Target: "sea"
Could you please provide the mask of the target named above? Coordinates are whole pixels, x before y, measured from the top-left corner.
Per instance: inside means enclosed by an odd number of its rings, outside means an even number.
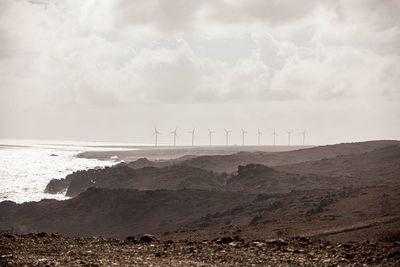
[[[102,168],[116,164],[119,161],[111,160],[107,161],[101,160],[80,158],[76,156],[83,151],[94,151],[131,150],[136,148],[128,148],[129,144],[118,143],[88,142],[57,141],[51,140],[24,140],[0,139],[0,202],[8,200],[20,203],[24,202],[37,201],[44,199],[55,199],[62,200],[67,199],[65,193],[55,194],[44,193],[47,183],[52,179],[57,179],[64,178],[75,171],[98,167]]]

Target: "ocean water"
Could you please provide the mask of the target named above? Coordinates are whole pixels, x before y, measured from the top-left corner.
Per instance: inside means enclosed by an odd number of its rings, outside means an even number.
[[[89,168],[110,166],[117,163],[114,160],[102,161],[94,159],[87,159],[75,157],[77,154],[84,151],[102,150],[123,150],[128,148],[123,148],[121,144],[72,142],[22,140],[12,140],[0,139],[0,202],[6,200],[10,200],[18,203],[32,201],[38,201],[42,199],[66,199],[65,194],[50,194],[44,193],[44,189],[49,181],[54,178],[63,178],[67,175],[78,170],[84,170]]]

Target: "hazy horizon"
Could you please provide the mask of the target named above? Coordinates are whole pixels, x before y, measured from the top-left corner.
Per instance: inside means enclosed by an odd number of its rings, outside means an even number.
[[[126,0],[81,1],[71,0],[5,0],[0,2],[0,138],[113,142],[154,144],[153,130],[155,126],[161,131],[160,144],[172,144],[171,131],[178,126],[178,145],[191,145],[189,130],[197,128],[195,144],[208,145],[208,128],[214,129],[213,144],[225,144],[224,127],[233,131],[230,144],[241,144],[240,128],[247,129],[246,144],[251,145],[257,144],[256,132],[259,127],[263,133],[261,145],[271,145],[273,128],[278,129],[277,144],[287,145],[286,131],[293,131],[291,144],[301,145],[300,131],[307,130],[306,144],[314,145],[386,139],[400,140],[400,2],[395,0],[316,1],[312,0],[285,1],[175,0],[171,1],[149,0],[130,1]]]

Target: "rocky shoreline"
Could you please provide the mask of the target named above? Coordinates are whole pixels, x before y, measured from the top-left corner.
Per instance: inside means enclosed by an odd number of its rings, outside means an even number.
[[[377,141],[359,143],[317,147],[286,152],[242,152],[228,155],[189,157],[168,160],[154,161],[143,158],[127,163],[120,163],[110,167],[75,172],[62,179],[51,179],[44,192],[53,194],[66,192],[66,196],[73,197],[91,187],[112,188],[125,188],[141,190],[156,190],[163,189],[170,190],[193,189],[227,191],[242,191],[250,193],[286,193],[293,190],[330,189],[339,189],[343,187],[359,187],[383,185],[395,185],[399,183],[398,178],[400,171],[400,142],[394,141]]]
[[[227,155],[193,156],[170,160],[156,161],[141,159],[101,169],[97,168],[74,173],[61,180],[52,180],[46,188],[47,192],[56,193],[63,191],[72,198],[64,201],[46,200],[18,204],[10,201],[0,202],[0,230],[8,230],[0,238],[1,265],[26,265],[48,266],[90,265],[183,266],[281,266],[304,265],[316,266],[359,265],[380,265],[395,266],[399,264],[400,220],[400,141],[373,141],[311,148],[285,152],[242,152]],[[157,235],[150,244],[137,237],[147,233]]]

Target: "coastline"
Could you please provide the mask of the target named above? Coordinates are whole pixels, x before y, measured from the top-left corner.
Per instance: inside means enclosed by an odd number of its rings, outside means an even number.
[[[157,147],[147,146],[121,146],[118,148],[124,148],[125,150],[86,151],[75,155],[79,158],[103,160],[132,161],[142,158],[146,158],[150,160],[166,160],[175,159],[183,157],[211,156],[220,155],[228,155],[240,152],[284,152],[314,147],[312,146],[193,146],[195,147],[187,146],[161,146]]]
[[[292,146],[295,151],[274,153],[269,147],[138,147],[129,151],[92,151],[94,159],[81,158],[82,163],[90,161],[101,163],[99,154],[111,164],[109,157],[119,153],[127,160],[145,156],[155,160],[139,160],[110,167],[90,169],[73,173],[62,179],[52,179],[48,192],[56,193],[66,189],[68,200],[45,200],[23,203],[8,201],[0,202],[0,243],[7,251],[2,255],[3,263],[11,265],[37,262],[50,264],[62,262],[66,265],[73,265],[76,259],[81,263],[95,264],[116,263],[125,264],[146,257],[145,267],[150,261],[155,267],[171,261],[205,263],[201,266],[218,266],[215,262],[220,260],[223,267],[228,262],[236,262],[236,255],[240,254],[247,264],[252,258],[263,264],[272,262],[302,264],[329,263],[346,264],[361,263],[393,266],[399,260],[400,192],[399,178],[400,168],[400,141],[383,141],[348,143],[302,149]],[[37,155],[38,163],[44,162],[43,155],[52,161],[52,166],[65,155],[51,156],[48,149]],[[53,252],[35,254],[51,247],[67,257],[54,257]],[[83,156],[69,150],[71,158]],[[184,155],[176,160],[162,160],[179,156]],[[110,254],[118,256],[109,262]],[[269,253],[268,259],[260,257]],[[142,252],[148,248],[150,254]],[[156,256],[148,260],[149,255]]]

